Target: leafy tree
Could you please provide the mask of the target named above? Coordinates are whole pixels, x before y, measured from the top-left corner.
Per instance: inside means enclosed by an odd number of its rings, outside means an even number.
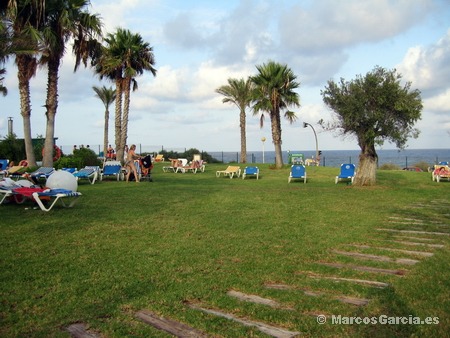
[[[101,35],[101,22],[98,15],[91,15],[86,9],[91,2],[88,0],[47,0],[45,8],[45,19],[41,27],[42,31],[43,40],[45,47],[41,62],[47,66],[48,72],[47,84],[46,115],[47,119],[45,145],[45,150],[43,161],[43,166],[52,166],[53,162],[54,133],[55,119],[57,111],[58,101],[58,86],[59,70],[61,62],[66,50],[66,43],[73,38],[73,51],[76,57],[75,71],[82,60],[85,66],[88,58],[95,58],[95,54],[98,50],[98,44],[96,38]]]
[[[400,84],[401,76],[395,70],[389,70],[376,66],[372,71],[367,73],[364,77],[360,75],[350,82],[341,79],[339,83],[330,80],[324,90],[321,91],[325,104],[335,113],[335,121],[327,123],[321,122],[322,126],[327,130],[333,130],[344,136],[349,135],[356,137],[358,144],[361,149],[358,167],[354,181],[354,185],[364,186],[376,184],[376,172],[378,157],[375,149],[375,145],[381,145],[386,141],[393,143],[400,149],[404,148],[409,137],[417,138],[420,132],[412,126],[421,118],[422,102],[419,89],[411,90],[411,83],[407,81],[404,85]]]
[[[146,71],[150,71],[156,77],[156,69],[154,68],[155,60],[152,47],[148,43],[143,41],[141,35],[131,33],[129,30],[118,28],[114,34],[109,33],[105,39],[107,45],[103,48],[102,55],[96,66],[96,71],[102,79],[104,77],[115,81],[116,87],[115,118],[115,133],[117,158],[122,159],[125,145],[127,141],[128,127],[128,121],[131,89],[136,90],[137,88],[136,76],[141,75]]]
[[[27,161],[32,166],[36,166],[36,160],[32,143],[31,122],[30,118],[31,114],[30,93],[30,79],[36,74],[37,66],[36,56],[40,49],[39,43],[40,39],[38,28],[43,18],[44,1],[16,0],[9,0],[2,3],[0,10],[2,21],[2,56],[6,57],[10,54],[15,55],[15,62],[17,66],[18,84],[20,99],[20,109],[23,120],[24,132],[24,137]]]
[[[6,96],[8,92],[6,87],[3,85],[4,77],[3,75],[6,73],[6,69],[5,68],[1,68],[0,71],[0,93],[4,96]]]
[[[249,107],[252,101],[253,93],[253,82],[249,79],[246,80],[242,78],[241,79],[229,78],[228,81],[228,85],[224,85],[216,89],[216,92],[224,96],[225,96],[222,101],[224,103],[233,103],[239,108],[240,112],[240,126],[241,144],[241,148],[240,163],[247,163],[246,137],[246,108]]]
[[[95,92],[97,97],[101,100],[105,107],[105,111],[104,116],[105,120],[104,129],[104,146],[103,150],[104,156],[106,156],[108,144],[109,144],[108,138],[109,128],[109,106],[115,101],[116,97],[116,91],[111,87],[107,89],[104,85],[102,88],[94,86],[92,87]]]
[[[292,70],[285,65],[271,61],[267,63],[256,67],[259,73],[258,75],[251,77],[251,81],[255,84],[255,89],[253,101],[254,116],[261,112],[260,126],[263,127],[264,113],[268,113],[271,121],[272,138],[275,148],[275,154],[276,168],[282,168],[283,164],[281,144],[282,144],[281,131],[281,120],[280,115],[282,110],[286,109],[284,116],[291,124],[298,118],[294,112],[288,110],[289,106],[300,107],[299,96],[294,90],[299,87],[299,83],[295,81],[297,77],[294,74]]]
[[[25,158],[25,149],[23,140],[19,140],[15,134],[13,134],[5,137],[3,141],[0,142],[0,158],[8,159],[16,164]]]

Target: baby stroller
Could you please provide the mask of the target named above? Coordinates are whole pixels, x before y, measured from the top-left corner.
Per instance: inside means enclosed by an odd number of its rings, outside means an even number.
[[[151,175],[151,170],[153,167],[152,161],[151,159],[151,155],[146,155],[146,156],[140,159],[139,161],[140,171],[141,171],[140,180],[147,180],[150,182],[152,182],[153,181]]]

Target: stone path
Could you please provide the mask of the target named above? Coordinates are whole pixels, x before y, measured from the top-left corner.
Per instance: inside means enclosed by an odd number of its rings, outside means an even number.
[[[310,278],[340,282],[377,288],[385,288],[391,285],[383,279],[388,275],[401,277],[407,275],[410,269],[423,260],[433,256],[435,250],[443,248],[449,244],[446,240],[450,234],[449,224],[444,224],[425,219],[406,217],[398,215],[388,217],[385,227],[375,228],[373,242],[378,244],[367,243],[363,244],[351,243],[330,250],[335,259],[325,262],[315,262],[319,265],[334,269],[336,273],[321,274],[309,271],[304,272],[298,271],[294,274],[305,275]],[[291,338],[299,336],[302,332],[281,327],[249,318],[237,311],[230,313],[206,304],[197,304],[187,303],[188,308],[216,317],[224,318],[247,327],[252,327],[270,336],[278,338]],[[136,312],[136,318],[158,330],[167,332],[176,337],[188,338],[195,337],[212,337],[216,335],[204,332],[173,319],[159,316],[146,309]],[[263,286],[269,289],[275,289],[287,292],[302,292],[305,296],[318,297],[358,307],[367,305],[371,299],[355,297],[349,295],[337,294],[334,288],[329,290],[315,290],[299,285],[289,285],[281,283],[268,283]],[[295,311],[295,309],[274,299],[267,298],[256,294],[249,294],[242,290],[229,290],[226,295],[242,302],[248,302],[282,311]],[[74,323],[65,329],[75,338],[97,338],[102,336],[96,333],[90,332],[84,323]],[[356,270],[368,278],[348,278],[342,273],[350,270]],[[435,201],[429,204],[414,204],[411,208],[438,208],[439,204]],[[343,263],[338,260],[343,258],[357,260],[363,264]],[[313,316],[318,317],[319,313],[305,310],[302,314],[306,316]],[[371,266],[369,262],[389,266],[384,268]],[[324,308],[320,309],[321,314],[329,315],[324,301]],[[439,231],[433,231],[429,228],[439,228]],[[407,257],[397,257],[398,254],[407,255]],[[379,245],[380,241],[386,244]],[[410,249],[413,245],[415,250]],[[388,254],[392,253],[393,257]]]

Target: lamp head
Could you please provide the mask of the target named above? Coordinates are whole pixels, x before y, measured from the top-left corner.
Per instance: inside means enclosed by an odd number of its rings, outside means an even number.
[[[303,123],[303,128],[306,128],[308,125],[308,123],[304,122]]]

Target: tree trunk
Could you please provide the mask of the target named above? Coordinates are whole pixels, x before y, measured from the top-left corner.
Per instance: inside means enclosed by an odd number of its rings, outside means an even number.
[[[44,152],[42,164],[45,167],[53,167],[54,140],[54,136],[55,119],[57,110],[58,102],[58,76],[60,61],[60,59],[49,60],[48,67],[48,79],[47,88],[46,111],[47,121],[46,130],[46,134],[44,146]]]
[[[122,124],[120,144],[120,148],[116,150],[118,158],[121,162],[124,162],[124,148],[126,144],[127,140],[128,125],[128,121],[130,101],[130,90],[131,78],[126,78],[124,81],[124,85],[123,90],[124,96],[123,109]]]
[[[272,137],[275,149],[275,160],[276,168],[280,170],[283,166],[282,152],[281,143],[281,134],[280,115],[278,110],[278,113],[271,113],[271,121]]]
[[[106,107],[105,112],[104,134],[104,140],[103,155],[106,159],[108,145],[109,143],[108,139],[109,129],[109,112],[108,107]]]
[[[116,78],[116,90],[115,111],[115,142],[116,154],[118,153],[117,152],[120,147],[121,138],[122,120],[122,80],[120,77]]]
[[[34,72],[31,68],[36,69],[35,60],[28,57],[29,56],[17,56],[16,58],[18,69],[18,83],[20,98],[20,106],[21,114],[23,119],[24,135],[24,139],[26,155],[26,159],[30,167],[36,166],[36,160],[32,143],[31,122],[30,115],[31,117],[30,90],[30,85],[29,81],[31,77]]]
[[[246,115],[245,108],[241,109],[240,116],[240,123],[241,143],[241,149],[240,162],[242,163],[246,163],[247,161],[246,141]]]
[[[371,186],[376,184],[376,173],[378,161],[378,157],[375,150],[375,148],[372,144],[372,146],[363,146],[361,153],[359,157],[359,162],[358,166],[354,180],[353,185],[358,186]]]

